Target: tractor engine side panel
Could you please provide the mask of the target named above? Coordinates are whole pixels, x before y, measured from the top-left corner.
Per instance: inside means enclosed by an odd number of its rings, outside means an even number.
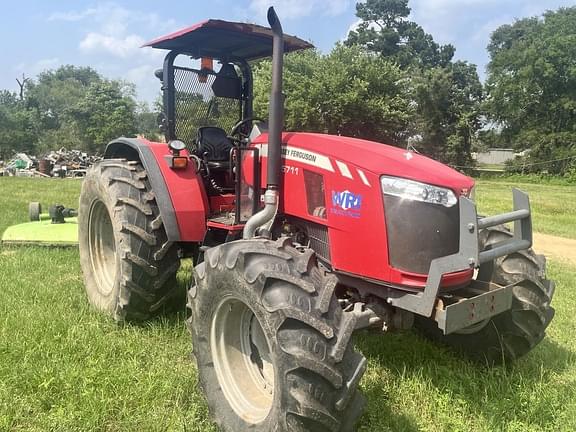
[[[282,195],[279,212],[288,216],[293,216],[313,223],[315,227],[326,226],[328,233],[330,265],[336,270],[359,275],[377,280],[386,281],[390,279],[386,230],[379,179],[377,175],[319,153],[298,147],[283,144],[282,176]],[[256,144],[260,151],[262,166],[262,189],[266,186],[267,144]]]
[[[282,150],[282,195],[279,212],[289,218],[310,222],[306,227],[311,245],[314,249],[321,248],[319,256],[330,263],[334,270],[377,282],[415,289],[422,289],[426,284],[428,269],[416,273],[395,266],[391,263],[385,201],[381,189],[379,175],[338,158],[298,146],[284,144]],[[460,285],[470,280],[470,272],[460,272],[444,276],[442,284],[445,287]],[[254,143],[260,150],[263,176],[261,186],[264,190],[266,186],[267,144]],[[390,221],[392,230],[398,226],[419,233],[416,226],[404,227],[413,221],[414,216],[402,221]],[[412,247],[396,235],[395,247],[400,248],[403,254],[409,254]],[[321,230],[326,226],[328,247],[326,247],[326,236]]]
[[[153,142],[143,139],[132,139],[122,138],[109,143],[105,154],[105,158],[126,157],[133,159],[138,158],[143,164],[146,170],[158,203],[168,236],[170,241],[193,242],[199,242],[203,240],[206,229],[206,219],[209,207],[207,195],[201,177],[196,171],[196,165],[191,161],[186,169],[171,169],[164,157],[171,155],[166,144]],[[186,150],[181,154],[187,154]]]

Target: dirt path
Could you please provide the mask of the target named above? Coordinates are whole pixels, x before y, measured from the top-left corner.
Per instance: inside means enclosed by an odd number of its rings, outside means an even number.
[[[543,254],[557,259],[564,260],[576,265],[576,239],[569,239],[541,233],[534,233],[533,237],[534,243],[533,247],[536,253]]]

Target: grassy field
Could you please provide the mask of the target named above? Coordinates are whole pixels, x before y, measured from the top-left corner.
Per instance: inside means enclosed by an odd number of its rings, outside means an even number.
[[[73,249],[0,248],[0,431],[216,431],[208,417],[205,402],[196,387],[196,373],[189,356],[190,342],[181,314],[141,326],[118,325],[93,311],[85,299],[77,252]],[[576,298],[571,291],[576,285],[576,268],[557,262],[550,262],[548,275],[558,283],[554,304],[558,313],[549,330],[549,335],[530,355],[508,368],[480,368],[410,333],[358,337],[357,345],[367,357],[370,366],[360,385],[368,399],[367,409],[358,427],[362,431],[575,431],[576,426]],[[0,178],[0,233],[8,225],[27,220],[27,201],[58,202],[75,207],[79,190],[78,181]],[[533,185],[521,185],[532,197],[536,230],[576,238],[576,222],[574,216],[574,188]],[[511,197],[508,183],[480,182],[477,195],[481,211],[490,213],[507,210]],[[181,283],[187,278],[183,272]]]
[[[538,232],[576,239],[576,185],[566,186],[526,183],[519,184],[508,181],[496,180],[482,180],[477,184],[476,198],[479,210],[487,215],[505,212],[512,210],[512,198],[511,187],[517,187],[529,194],[532,208],[533,220],[533,229]]]

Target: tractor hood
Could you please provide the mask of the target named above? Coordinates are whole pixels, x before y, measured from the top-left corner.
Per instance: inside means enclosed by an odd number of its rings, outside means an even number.
[[[439,162],[417,153],[393,146],[365,140],[347,137],[312,133],[284,133],[282,140],[284,146],[299,148],[322,155],[328,156],[333,169],[337,169],[350,164],[357,168],[370,172],[376,175],[386,175],[400,177],[435,185],[447,187],[461,194],[466,194],[474,185],[473,179]],[[253,144],[266,144],[269,136],[265,133],[255,138]]]

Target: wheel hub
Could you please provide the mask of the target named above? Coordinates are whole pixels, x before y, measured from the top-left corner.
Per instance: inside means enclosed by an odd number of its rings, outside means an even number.
[[[112,222],[110,216],[106,207],[102,201],[97,200],[92,204],[89,217],[89,250],[92,269],[97,283],[97,287],[101,294],[105,296],[109,295],[113,291],[115,276],[117,270],[116,247]]]
[[[274,395],[274,370],[269,343],[260,322],[252,310],[242,301],[233,297],[226,297],[218,305],[214,314],[211,326],[211,352],[215,370],[221,388],[228,402],[236,413],[244,420],[253,424],[262,422],[267,416],[271,409]]]

